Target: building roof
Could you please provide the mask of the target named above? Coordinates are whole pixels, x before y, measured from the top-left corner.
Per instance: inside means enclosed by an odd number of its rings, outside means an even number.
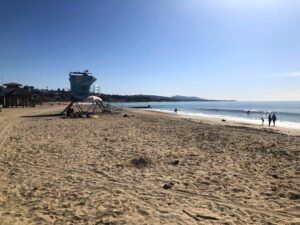
[[[11,83],[2,84],[5,86],[22,86],[24,85],[13,82],[9,82]]]
[[[23,89],[16,88],[18,89],[14,89],[10,91],[8,91],[6,92],[6,96],[21,96],[26,97],[31,96],[31,93],[30,92]]]

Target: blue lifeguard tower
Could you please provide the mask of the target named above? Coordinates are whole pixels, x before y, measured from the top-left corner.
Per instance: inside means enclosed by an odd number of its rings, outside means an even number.
[[[90,90],[91,86],[97,79],[87,70],[86,70],[82,72],[70,72],[69,75],[70,84],[71,96],[71,103],[64,109],[63,113],[66,113],[74,104],[76,107],[80,115],[87,114],[89,114],[90,106],[88,109],[86,112],[84,111],[79,103],[85,101],[89,96],[92,97],[97,97],[95,96],[90,96]],[[94,113],[97,106],[99,106],[100,107],[102,111],[108,111],[102,103],[101,101],[95,101],[91,106],[94,106],[93,113]]]
[[[91,75],[88,70],[83,71],[85,72],[71,72],[69,73],[69,77],[71,89],[71,95],[74,100],[81,101],[88,97],[90,94],[90,88],[93,83],[97,80],[94,76]]]

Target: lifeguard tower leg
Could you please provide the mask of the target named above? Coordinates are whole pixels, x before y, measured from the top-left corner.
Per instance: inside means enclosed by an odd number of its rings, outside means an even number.
[[[76,101],[72,101],[62,112],[62,114],[65,114],[69,108],[73,106],[73,103]]]
[[[77,108],[79,113],[82,114],[84,113],[82,108],[76,100],[75,103],[75,104]]]

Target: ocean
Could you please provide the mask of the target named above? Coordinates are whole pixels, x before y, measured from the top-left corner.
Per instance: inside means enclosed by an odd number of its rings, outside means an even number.
[[[126,107],[137,107],[150,105],[152,110],[170,113],[174,113],[174,109],[177,108],[180,115],[191,117],[208,117],[224,119],[255,124],[261,124],[261,118],[265,119],[265,126],[268,122],[268,115],[271,113],[275,113],[277,117],[276,126],[291,128],[296,128],[300,129],[300,101],[236,101],[232,102],[226,101],[213,101],[209,102],[205,101],[201,102],[197,101],[198,102],[152,102],[126,103],[115,103],[111,105]]]

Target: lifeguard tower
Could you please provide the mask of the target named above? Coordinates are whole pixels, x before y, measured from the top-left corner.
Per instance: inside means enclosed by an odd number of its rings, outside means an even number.
[[[83,71],[85,72],[71,72],[70,71],[69,76],[71,91],[71,97],[75,100],[79,101],[83,101],[85,98],[89,96],[90,92],[90,88],[91,86],[97,79],[94,77],[92,75],[88,70]]]
[[[66,113],[69,109],[73,107],[73,105],[77,108],[79,115],[86,115],[92,113],[94,113],[97,107],[98,107],[103,111],[108,111],[108,109],[103,105],[102,100],[102,99],[96,96],[90,96],[90,88],[93,83],[97,80],[88,70],[86,70],[82,72],[70,72],[69,75],[71,94],[71,103],[66,107],[62,113]],[[82,106],[84,104],[88,106],[89,102],[90,104],[87,110],[85,112]]]

